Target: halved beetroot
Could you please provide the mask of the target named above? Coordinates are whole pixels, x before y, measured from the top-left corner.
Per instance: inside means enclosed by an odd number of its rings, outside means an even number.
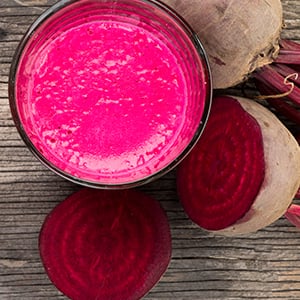
[[[155,285],[166,270],[170,261],[171,253],[171,239],[170,230],[166,215],[157,201],[142,193],[132,190],[107,191],[84,188],[70,196],[56,207],[47,217],[41,229],[39,243],[41,257],[46,271],[50,279],[58,289],[71,299],[75,300],[106,299],[104,300],[139,299],[144,295]]]
[[[254,101],[239,97],[227,96],[220,96],[213,99],[211,114],[203,134],[196,146],[178,168],[178,193],[184,209],[189,217],[202,228],[214,231],[219,234],[230,235],[253,232],[272,223],[284,214],[292,201],[300,184],[300,149],[295,139],[283,124],[267,109]]]

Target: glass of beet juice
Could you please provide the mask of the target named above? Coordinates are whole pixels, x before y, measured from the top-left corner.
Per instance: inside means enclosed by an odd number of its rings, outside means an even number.
[[[18,131],[28,147],[38,159],[54,172],[78,184],[98,188],[125,188],[137,186],[151,181],[163,175],[176,166],[188,153],[201,135],[209,113],[211,98],[211,85],[209,68],[205,52],[198,38],[186,22],[171,9],[159,1],[151,0],[90,0],[68,1],[64,0],[51,7],[34,22],[22,40],[16,52],[11,68],[9,83],[9,96],[12,115]]]

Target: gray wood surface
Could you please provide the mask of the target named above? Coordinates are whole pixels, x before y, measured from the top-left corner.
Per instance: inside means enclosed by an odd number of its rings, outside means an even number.
[[[171,224],[173,243],[172,261],[168,270],[162,279],[144,299],[300,299],[300,231],[291,225],[283,218],[254,234],[236,238],[217,237],[203,231],[187,219],[177,199],[175,188],[175,174],[172,172],[159,180],[142,188],[143,190],[159,199],[166,210]],[[54,206],[79,187],[55,175],[40,164],[27,149],[17,133],[10,114],[7,89],[9,69],[13,54],[22,36],[34,19],[55,1],[39,0],[0,0],[0,7],[0,300],[67,299],[51,284],[44,271],[38,254],[38,234],[44,218]],[[283,0],[286,25],[283,36],[291,39],[300,40],[300,0]]]

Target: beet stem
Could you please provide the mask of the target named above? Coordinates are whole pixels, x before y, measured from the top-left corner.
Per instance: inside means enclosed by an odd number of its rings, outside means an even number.
[[[270,95],[264,95],[259,97],[260,99],[277,98],[288,97],[290,101],[294,102],[295,104],[300,105],[300,89],[293,83],[295,82],[288,80],[291,78],[298,79],[298,73],[296,72],[290,74],[284,77],[275,70],[272,65],[262,67],[262,68],[254,74],[254,78],[272,90],[274,92]]]
[[[300,44],[296,42],[291,40],[281,39],[279,43],[282,50],[283,49],[294,50],[299,50],[300,52]]]
[[[284,77],[288,77],[289,80],[300,86],[300,77],[298,72],[295,72],[295,70],[289,66],[284,64],[276,64],[278,63],[274,64],[273,65],[274,70],[275,70]]]
[[[298,228],[300,228],[300,205],[292,204],[288,209],[285,214],[285,216],[289,222]]]
[[[293,41],[282,39],[280,42],[280,49],[278,57],[276,58],[274,62],[259,69],[252,74],[257,87],[261,95],[256,98],[259,100],[265,100],[280,113],[293,122],[300,125],[300,78],[299,74],[300,66],[300,44]]]
[[[297,50],[292,50],[282,49],[276,60],[276,63],[293,64],[299,64],[300,60],[300,49],[296,51]]]
[[[285,77],[284,78],[283,82],[285,86],[290,86],[290,90],[278,94],[262,95],[256,97],[260,100],[263,100],[273,98],[271,99],[282,98],[288,96],[292,93],[295,87],[295,84],[292,82],[288,80],[293,77],[296,79],[298,79],[298,73],[292,73]]]

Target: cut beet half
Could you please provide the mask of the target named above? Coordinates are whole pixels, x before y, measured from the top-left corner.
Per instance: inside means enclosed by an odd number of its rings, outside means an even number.
[[[189,217],[197,224],[206,230],[219,230],[228,227],[244,216],[252,205],[259,191],[264,179],[265,170],[264,151],[261,129],[255,118],[246,112],[238,101],[230,97],[214,97],[209,119],[203,134],[199,141],[189,155],[181,164],[178,169],[178,193],[184,209]]]
[[[70,196],[56,207],[47,217],[41,229],[39,243],[41,258],[49,278],[60,291],[73,300],[102,300],[139,299],[144,295],[157,283],[168,267],[171,256],[171,239],[170,230],[166,214],[158,202],[145,194],[132,190],[120,190],[116,191],[96,190],[85,188]]]

